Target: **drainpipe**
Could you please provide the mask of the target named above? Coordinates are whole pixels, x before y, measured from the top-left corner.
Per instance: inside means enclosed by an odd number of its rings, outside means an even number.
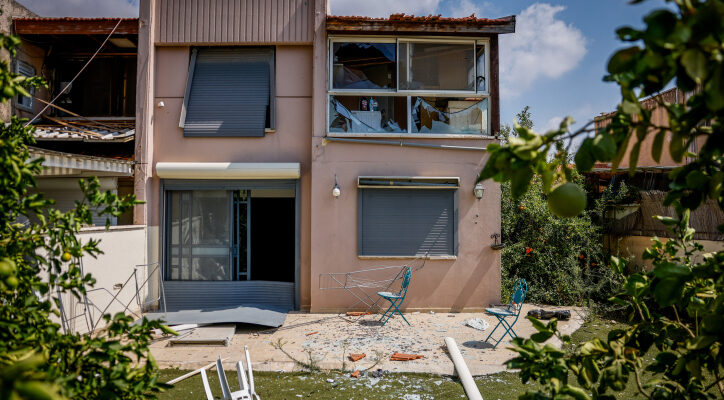
[[[454,150],[479,151],[486,151],[486,147],[479,147],[461,146],[423,143],[416,143],[404,142],[401,138],[399,142],[395,141],[366,139],[350,138],[326,137],[323,140],[322,144],[325,145],[329,142],[345,142],[350,143],[371,144],[390,145],[402,147],[413,147],[437,149]]]

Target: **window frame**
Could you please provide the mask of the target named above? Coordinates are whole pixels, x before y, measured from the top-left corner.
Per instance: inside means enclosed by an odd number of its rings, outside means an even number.
[[[329,36],[327,42],[327,68],[328,72],[326,102],[326,135],[330,137],[365,137],[398,138],[462,139],[490,139],[495,137],[491,132],[492,126],[491,122],[492,98],[490,90],[490,48],[491,42],[489,38],[462,37],[458,38],[444,38],[437,36],[419,36],[415,37],[395,36],[374,36]],[[472,45],[474,58],[473,66],[475,79],[474,89],[469,91],[451,90],[420,90],[400,89],[400,42],[407,43],[448,43],[453,44],[468,43]],[[395,89],[382,90],[378,89],[334,89],[333,84],[333,44],[340,43],[396,43],[396,85]],[[356,96],[405,97],[407,105],[407,121],[406,132],[402,133],[380,132],[369,133],[351,132],[330,132],[330,96]],[[488,103],[487,134],[457,133],[411,133],[412,99],[415,97],[448,97],[453,98],[478,97],[482,100],[487,99]],[[486,84],[484,91],[477,91],[478,62],[477,49],[479,45],[484,46],[484,69],[483,74]]]
[[[14,98],[15,106],[20,109],[31,112],[33,111],[34,101],[33,97],[35,93],[35,88],[33,87],[26,88],[31,96],[24,96],[19,94]],[[21,60],[16,60],[14,69],[16,74],[18,74],[28,78],[35,76],[36,72],[35,67],[31,64],[25,61]],[[27,98],[29,103],[30,104],[23,104],[18,101],[18,97]],[[31,71],[29,76],[21,70],[21,66]]]
[[[440,191],[446,191],[451,193],[453,210],[451,218],[452,224],[452,254],[428,254],[427,259],[456,259],[459,251],[459,178],[455,177],[444,178],[438,177],[413,177],[359,176],[357,186],[357,258],[362,259],[407,259],[419,257],[420,254],[381,255],[369,254],[361,254],[364,239],[362,222],[364,215],[362,198],[365,190],[380,190],[389,191],[402,190],[427,191],[431,190]],[[402,185],[392,184],[396,182],[406,182]],[[380,181],[379,185],[373,182]]]
[[[234,48],[242,49],[251,47],[271,49],[271,56],[269,72],[269,127],[265,127],[264,132],[266,134],[276,132],[276,77],[277,73],[276,68],[276,54],[277,50],[276,46],[192,46],[189,50],[189,61],[186,84],[179,120],[178,128],[184,129],[195,69],[198,50],[211,47]],[[249,138],[258,138],[258,136],[244,136],[240,135],[230,136],[186,136],[184,133],[184,137],[220,137]]]

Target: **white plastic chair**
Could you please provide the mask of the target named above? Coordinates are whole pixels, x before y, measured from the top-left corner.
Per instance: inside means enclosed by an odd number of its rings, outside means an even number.
[[[254,392],[254,383],[248,346],[245,346],[245,352],[249,378],[248,383],[243,363],[241,360],[237,362],[236,366],[237,372],[237,376],[240,387],[240,391],[231,392],[222,364],[220,357],[217,359],[216,364],[223,396],[224,400],[251,400],[255,399],[259,400],[259,396]],[[211,392],[207,390],[207,398]],[[207,381],[203,382],[207,387]]]
[[[209,400],[215,400],[212,394],[205,368],[204,370],[203,368],[200,372],[202,379],[202,381],[204,386],[204,390],[206,395],[206,399]]]

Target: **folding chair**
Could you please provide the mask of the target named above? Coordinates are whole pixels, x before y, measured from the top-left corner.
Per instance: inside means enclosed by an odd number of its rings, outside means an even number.
[[[499,308],[486,308],[485,310],[496,317],[499,321],[495,328],[490,333],[485,341],[488,341],[498,327],[502,325],[504,327],[505,331],[499,340],[494,344],[493,348],[496,348],[498,344],[502,341],[506,334],[513,338],[517,337],[517,334],[513,331],[513,326],[517,321],[528,289],[528,285],[525,279],[519,279],[515,284],[510,299],[509,304]],[[505,318],[514,318],[512,322],[508,322]]]
[[[411,325],[400,311],[399,307],[403,302],[406,296],[412,273],[412,269],[407,265],[403,270],[403,276],[400,289],[398,293],[384,292],[378,292],[377,294],[382,298],[390,302],[391,304],[389,308],[385,311],[380,319],[381,322],[384,318],[383,327],[387,322],[395,313],[399,314],[408,325]]]
[[[252,400],[251,394],[245,384],[246,380],[243,374],[243,367],[240,360],[237,364],[237,372],[239,375],[239,379],[241,390],[235,392],[231,392],[222,364],[220,356],[216,361],[217,371],[224,400]]]
[[[207,400],[215,400],[215,399],[211,391],[211,390],[206,372],[206,369],[202,369],[200,372],[204,389],[205,394]]]

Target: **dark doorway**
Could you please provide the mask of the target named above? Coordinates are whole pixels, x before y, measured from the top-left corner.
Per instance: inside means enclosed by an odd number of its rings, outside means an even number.
[[[251,242],[250,246],[251,252],[251,280],[258,280],[288,282],[295,282],[295,199],[287,197],[255,197],[252,192],[251,205],[250,232]]]

